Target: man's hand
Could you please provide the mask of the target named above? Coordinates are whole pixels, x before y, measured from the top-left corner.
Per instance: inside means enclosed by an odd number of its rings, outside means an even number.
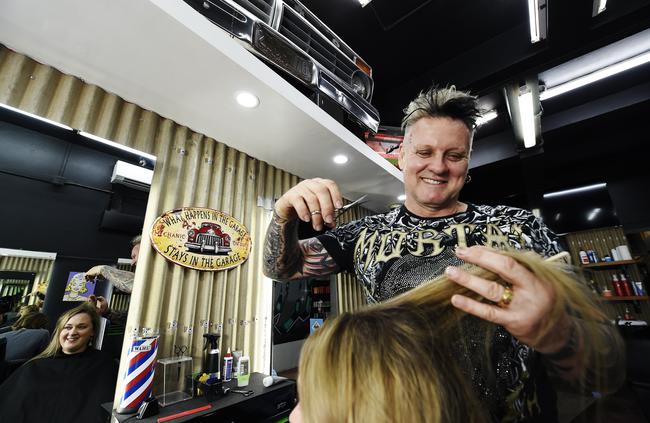
[[[318,231],[322,230],[324,224],[330,227],[335,227],[335,210],[343,207],[343,201],[337,185],[334,181],[318,178],[302,181],[284,194],[275,204],[275,212],[279,218],[289,221],[299,219],[305,222],[311,222],[314,229]]]
[[[106,299],[102,296],[98,296],[92,295],[88,298],[88,302],[92,304],[96,307],[98,314],[103,317],[104,316],[108,313],[108,303]]]
[[[511,334],[523,343],[542,353],[555,353],[566,345],[572,332],[571,328],[572,322],[570,316],[566,313],[548,334],[541,333],[547,326],[547,319],[556,299],[556,292],[551,284],[540,279],[515,260],[487,247],[476,246],[468,248],[457,248],[457,256],[465,261],[496,273],[505,281],[511,284],[512,300],[508,305],[499,306],[480,302],[461,295],[454,295],[451,300],[455,307],[480,318],[502,326]],[[445,274],[455,282],[477,293],[488,300],[499,303],[506,289],[503,285],[493,281],[486,280],[455,267],[448,267]]]
[[[105,269],[109,266],[101,265],[97,265],[99,266],[95,266],[88,270],[85,274],[85,279],[88,280],[95,279],[96,277],[104,279],[106,279],[106,273]]]

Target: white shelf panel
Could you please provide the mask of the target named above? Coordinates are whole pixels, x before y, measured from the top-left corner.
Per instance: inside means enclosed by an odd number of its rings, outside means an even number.
[[[369,193],[368,207],[381,212],[403,192],[401,173],[227,34],[209,22],[180,0],[3,0],[0,4],[0,42],[17,51],[114,93],[121,97],[266,162],[304,178],[321,177],[337,180],[346,198],[353,199]],[[234,93],[240,90],[253,91],[262,101],[256,109],[246,110],[235,104]],[[335,165],[331,159],[335,154],[346,154],[351,160],[344,166]]]

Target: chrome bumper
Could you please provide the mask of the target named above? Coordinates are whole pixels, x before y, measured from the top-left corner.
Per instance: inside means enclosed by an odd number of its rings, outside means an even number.
[[[319,91],[334,101],[353,118],[372,132],[377,132],[380,119],[377,109],[351,89],[349,85],[323,67],[280,33],[266,23],[227,0],[209,0],[209,9],[202,7],[204,0],[183,0],[216,25],[242,41],[247,49],[264,60],[288,73],[295,79],[315,91]]]

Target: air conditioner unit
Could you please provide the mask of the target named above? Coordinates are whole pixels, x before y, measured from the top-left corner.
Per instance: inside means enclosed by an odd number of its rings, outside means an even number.
[[[111,183],[120,184],[135,189],[143,191],[149,191],[154,171],[121,161],[117,161],[115,165],[111,179]]]

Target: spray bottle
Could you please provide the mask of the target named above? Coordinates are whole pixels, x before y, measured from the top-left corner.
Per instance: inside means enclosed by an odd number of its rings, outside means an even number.
[[[220,362],[220,353],[218,345],[220,334],[216,333],[207,333],[202,336],[205,338],[203,372],[212,375],[215,377],[219,378]]]

